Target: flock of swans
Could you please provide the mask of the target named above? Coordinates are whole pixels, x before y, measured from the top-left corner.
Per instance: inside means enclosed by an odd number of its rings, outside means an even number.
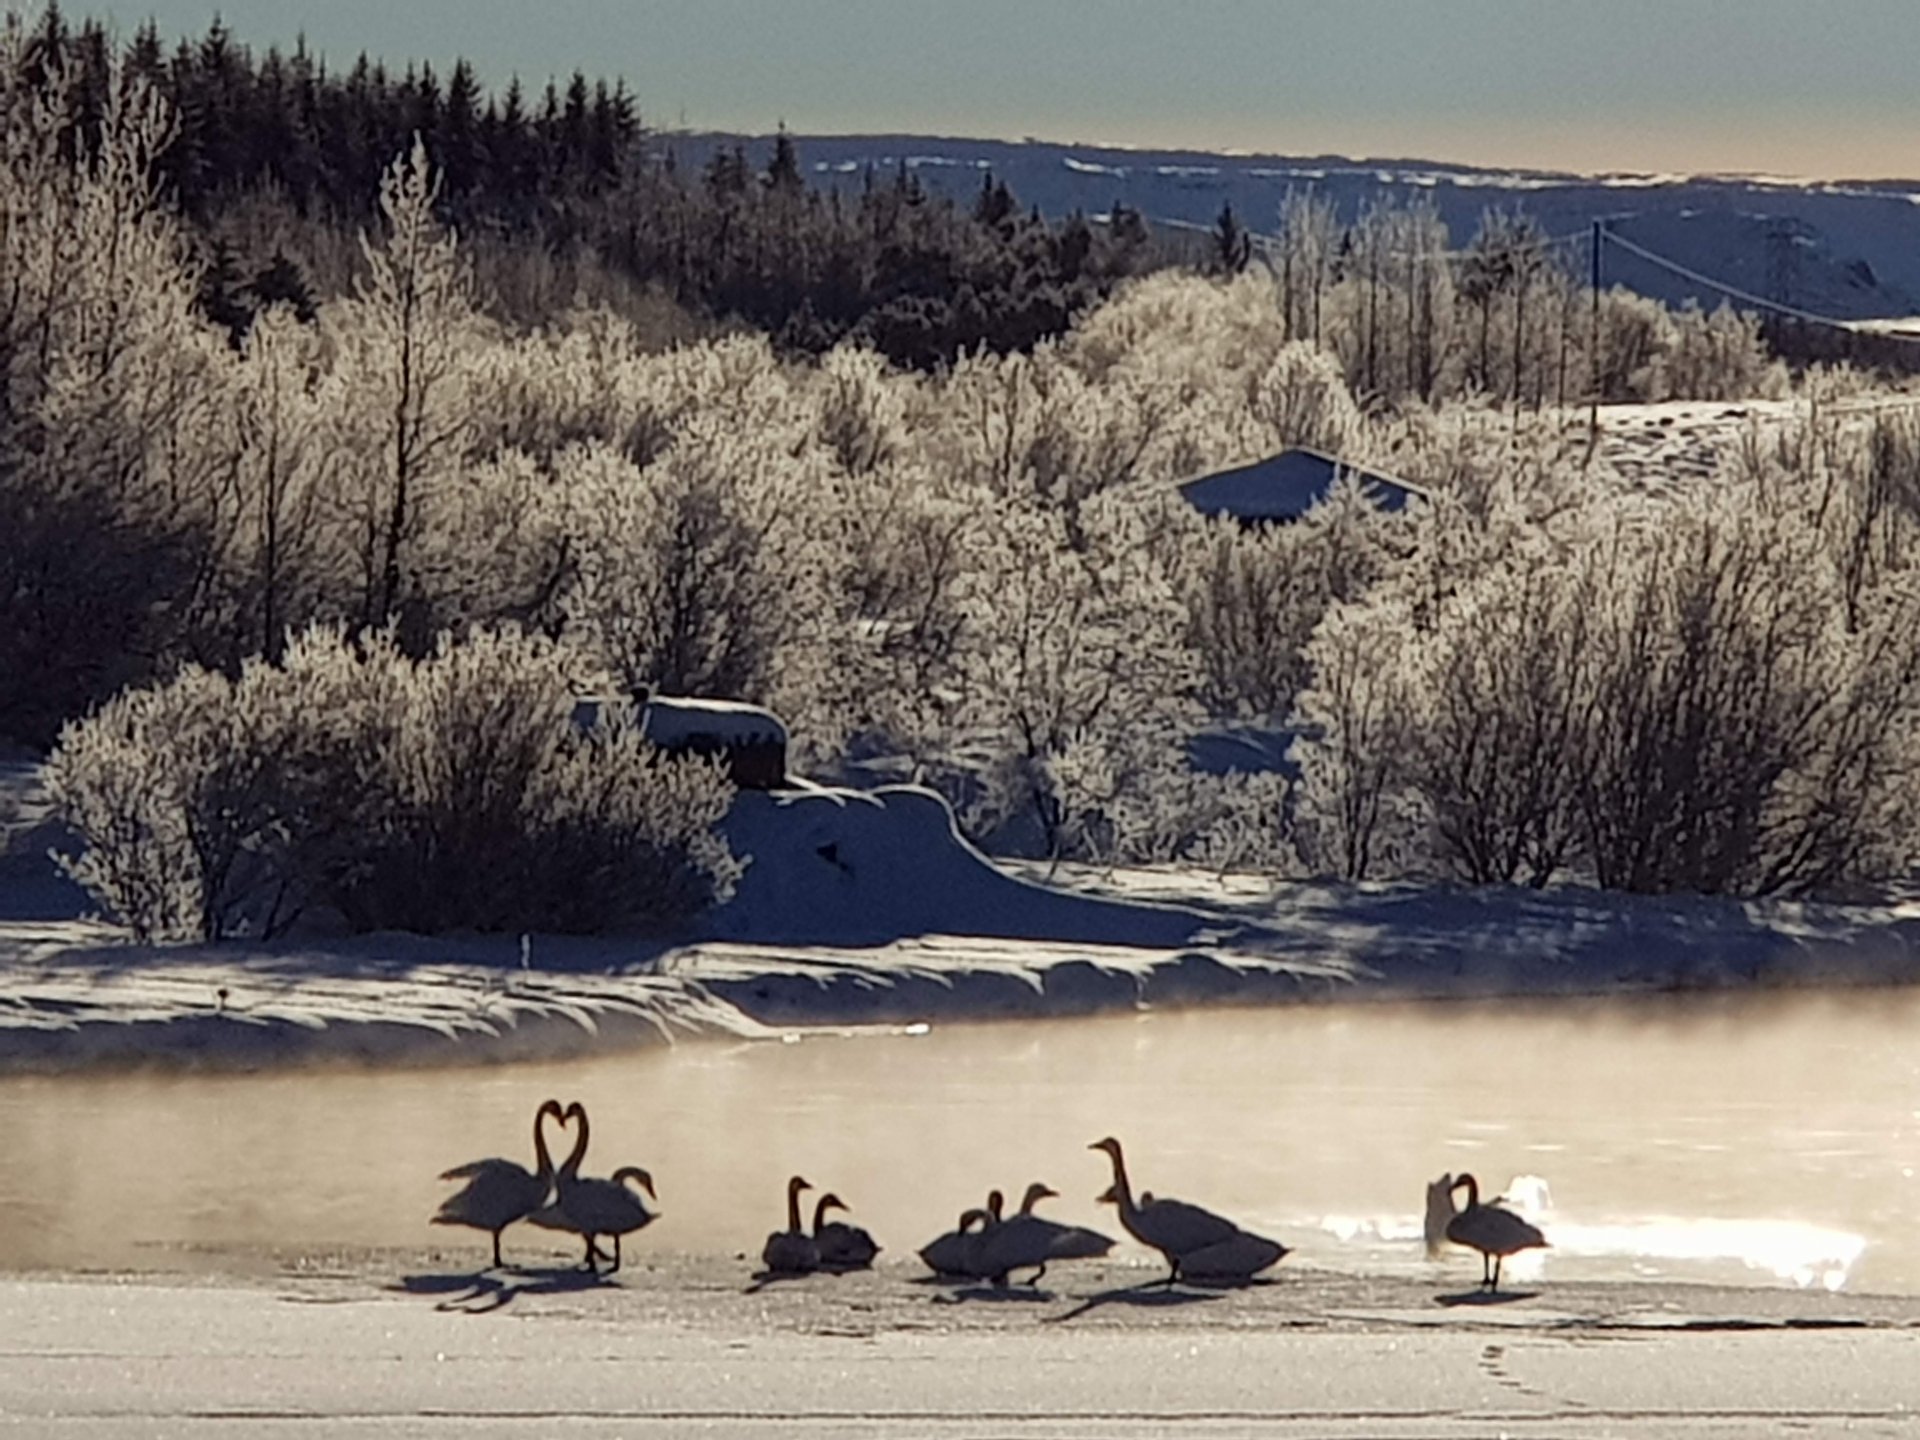
[[[591,1132],[583,1104],[543,1100],[534,1117],[535,1169],[496,1156],[445,1170],[440,1179],[466,1183],[440,1206],[431,1223],[470,1227],[491,1234],[493,1265],[502,1266],[501,1233],[518,1220],[581,1237],[585,1269],[620,1269],[622,1237],[649,1225],[660,1213],[652,1176],[641,1166],[622,1166],[603,1179],[580,1176]],[[1245,1283],[1290,1253],[1289,1246],[1250,1232],[1199,1205],[1143,1192],[1135,1199],[1120,1142],[1110,1136],[1088,1147],[1108,1155],[1114,1179],[1098,1200],[1115,1206],[1122,1229],[1167,1262],[1166,1287],[1182,1280],[1215,1285]],[[1014,1271],[1031,1270],[1023,1283],[1035,1287],[1051,1262],[1104,1257],[1116,1242],[1095,1230],[1060,1223],[1034,1213],[1036,1204],[1059,1193],[1034,1181],[1014,1216],[1005,1216],[1003,1192],[992,1190],[984,1207],[965,1210],[954,1227],[917,1251],[935,1275],[1007,1285]],[[1548,1244],[1540,1230],[1496,1200],[1482,1201],[1475,1176],[1447,1174],[1428,1186],[1425,1233],[1430,1256],[1450,1242],[1481,1253],[1483,1290],[1497,1292],[1504,1257]],[[770,1233],[760,1256],[768,1277],[870,1268],[880,1249],[866,1229],[825,1216],[848,1207],[833,1193],[822,1194],[814,1206],[811,1231],[802,1226],[800,1195],[813,1187],[797,1174],[787,1184],[786,1229]],[[575,1133],[567,1158],[556,1169],[544,1130],[549,1117]],[[602,1239],[612,1242],[610,1256],[599,1247]],[[1463,1208],[1454,1198],[1464,1188],[1467,1198]]]

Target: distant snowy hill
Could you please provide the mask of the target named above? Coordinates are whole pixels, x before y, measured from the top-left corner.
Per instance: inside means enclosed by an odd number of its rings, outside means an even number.
[[[858,187],[868,167],[885,175],[905,164],[929,190],[966,198],[976,193],[986,173],[1006,182],[1020,201],[1054,217],[1077,211],[1100,216],[1121,203],[1164,225],[1210,227],[1226,201],[1251,230],[1272,231],[1287,191],[1312,187],[1349,219],[1368,199],[1429,196],[1460,245],[1469,241],[1487,207],[1522,207],[1551,235],[1578,237],[1569,248],[1584,271],[1586,230],[1599,218],[1624,238],[1725,284],[1805,309],[1849,319],[1920,314],[1920,181],[1808,183],[1745,176],[1601,175],[1492,170],[1420,161],[1285,157],[1118,149],[1095,146],[888,135],[795,137],[803,164],[818,183]],[[1672,302],[1717,295],[1610,246],[1603,261],[1605,278]],[[715,144],[742,143],[761,165],[771,152],[772,138],[701,133],[665,137],[683,162],[701,163]]]

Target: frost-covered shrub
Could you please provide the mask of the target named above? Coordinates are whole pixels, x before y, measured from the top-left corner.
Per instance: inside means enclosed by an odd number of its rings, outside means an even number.
[[[1920,840],[1910,816],[1920,783],[1920,580],[1909,569],[1882,574],[1851,607],[1843,558],[1798,497],[1744,484],[1703,496],[1631,503],[1604,497],[1535,528],[1501,527],[1509,542],[1443,586],[1418,563],[1327,618],[1308,650],[1315,681],[1303,699],[1302,845],[1313,865],[1348,875],[1444,871],[1481,882],[1585,877],[1612,889],[1750,894],[1831,892],[1901,873]],[[1452,522],[1443,511],[1426,522],[1426,534]]]
[[[1302,770],[1296,815],[1296,844],[1308,869],[1356,880],[1417,869],[1424,850],[1422,817],[1408,782],[1408,760],[1419,721],[1411,694],[1414,681],[1410,659],[1418,643],[1407,606],[1377,601],[1332,606],[1307,651],[1314,681],[1299,699],[1298,714],[1301,736],[1294,749]]]
[[[50,766],[50,783],[86,848],[70,866],[76,879],[143,939],[189,939],[274,931],[305,910],[354,929],[585,931],[670,924],[727,893],[737,868],[713,829],[733,790],[713,763],[670,759],[644,740],[631,716],[615,714],[582,731],[568,717],[586,670],[563,646],[512,631],[482,631],[413,661],[382,631],[355,639],[320,628],[295,638],[279,667],[252,661],[236,681],[194,668],[167,685],[126,693],[66,731]]]
[[[1757,314],[1741,312],[1724,302],[1708,313],[1692,302],[1672,314],[1673,328],[1670,348],[1660,360],[1657,387],[1662,397],[1714,400],[1777,398],[1789,388],[1786,367],[1769,353]]]

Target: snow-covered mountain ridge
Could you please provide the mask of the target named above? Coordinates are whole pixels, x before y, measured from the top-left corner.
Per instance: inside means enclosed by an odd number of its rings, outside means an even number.
[[[1251,230],[1272,231],[1287,192],[1312,188],[1349,219],[1369,200],[1429,198],[1460,245],[1468,243],[1488,207],[1522,208],[1551,236],[1569,236],[1570,264],[1585,274],[1588,230],[1599,219],[1624,238],[1730,286],[1798,307],[1849,319],[1920,314],[1920,181],[1806,181],[1767,176],[1612,173],[1599,175],[1484,168],[1418,160],[1277,156],[902,135],[794,136],[801,160],[817,184],[858,186],[869,168],[885,176],[903,165],[933,192],[967,198],[979,190],[984,174],[1005,182],[1021,202],[1055,218],[1075,211],[1100,216],[1123,204],[1166,226],[1211,226],[1226,202]],[[1713,303],[1719,297],[1610,246],[1604,256],[1603,278],[1676,303],[1694,295]],[[682,161],[701,162],[715,145],[742,144],[759,164],[770,155],[774,137],[687,133],[662,137]]]

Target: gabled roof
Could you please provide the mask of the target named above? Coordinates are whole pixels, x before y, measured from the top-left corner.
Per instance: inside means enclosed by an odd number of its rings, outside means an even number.
[[[1245,466],[1220,471],[1185,482],[1179,488],[1184,498],[1197,510],[1210,517],[1227,516],[1243,521],[1296,521],[1328,496],[1340,472],[1351,474],[1362,483],[1363,493],[1382,511],[1400,512],[1413,500],[1423,498],[1423,492],[1411,484],[1307,447],[1294,447]]]

